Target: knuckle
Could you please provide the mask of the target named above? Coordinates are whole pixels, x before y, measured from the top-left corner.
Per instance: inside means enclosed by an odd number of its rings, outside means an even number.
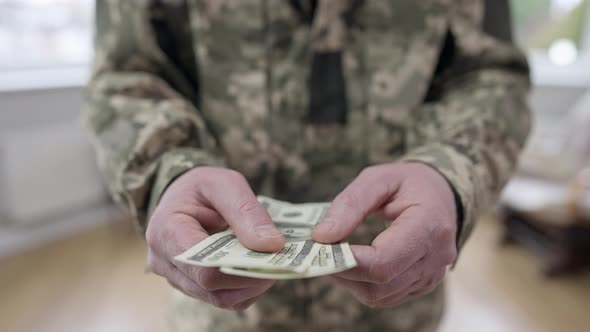
[[[224,186],[230,186],[246,182],[245,177],[241,173],[237,171],[232,169],[216,168],[209,168],[199,173],[196,180],[199,184],[205,191],[209,191],[215,187]]]
[[[186,283],[177,283],[172,280],[168,279],[167,278],[167,283],[175,289],[195,299],[206,301],[208,299],[204,298],[202,290],[197,287],[193,286],[186,285]]]
[[[160,240],[159,242],[159,237],[156,231],[155,232],[155,227],[148,227],[147,231],[146,232],[146,242],[148,247],[151,248],[156,248],[159,246]]]
[[[234,305],[231,307],[232,310],[239,311],[245,310],[251,306],[255,303],[255,299],[251,299]]]
[[[360,173],[359,175],[366,176],[370,176],[376,173],[380,173],[383,169],[385,169],[386,164],[375,164],[377,165],[372,165],[364,168]]]
[[[426,278],[426,273],[427,273],[425,269],[419,269],[419,270],[412,273],[407,273],[407,280],[411,280],[413,285],[414,284],[424,283],[427,281]]]
[[[359,204],[359,200],[356,194],[348,190],[349,191],[345,191],[338,195],[337,199],[336,197],[337,202],[345,207],[352,209],[354,209],[358,208]]]
[[[371,263],[368,274],[369,283],[370,282],[377,284],[385,284],[391,281],[391,274],[389,264],[380,260],[379,258],[375,258]]]
[[[151,250],[148,250],[147,261],[146,263],[148,270],[156,274],[160,275],[161,271],[160,270],[159,264],[157,264],[157,259],[156,257]]]
[[[379,165],[375,165],[369,166],[365,168],[359,173],[359,177],[367,178],[371,178],[375,176],[381,175],[392,170],[392,164],[377,164]]]
[[[192,297],[196,299],[207,300],[203,298],[203,291],[197,287],[192,286],[188,286],[188,287],[181,288],[183,287],[177,288],[178,289]]]
[[[226,178],[233,182],[246,182],[246,180],[244,176],[239,172],[235,170],[231,169],[227,169],[225,174]]]
[[[216,278],[213,273],[211,273],[209,269],[200,269],[197,273],[197,282],[203,289],[211,291],[211,290],[215,290],[216,282]]]
[[[223,308],[223,305],[218,296],[218,295],[212,292],[208,292],[206,295],[206,301],[212,305],[216,307]]]
[[[450,248],[448,249],[443,252],[442,257],[443,263],[445,266],[450,265],[454,263],[457,257],[457,250],[455,246],[454,245]]]
[[[432,245],[429,251],[435,251],[438,245],[438,251],[441,260],[444,265],[448,265],[452,264],[455,260],[457,256],[456,240],[456,231],[454,227],[448,226],[444,226],[440,225],[440,226],[434,228],[431,233],[431,238],[435,240],[432,241]]]
[[[211,296],[215,301],[215,306],[219,308],[230,310],[237,310],[233,308],[239,303],[237,301],[233,300],[230,299],[228,295],[230,295],[223,292],[211,292]]]
[[[261,207],[258,201],[257,201],[253,199],[245,199],[238,201],[236,204],[236,210],[242,215],[247,215],[252,213],[256,211]]]
[[[359,178],[363,178],[370,177],[372,173],[374,173],[376,169],[377,166],[369,166],[363,169],[362,169],[358,176]]]
[[[146,242],[147,246],[156,252],[160,254],[164,254],[165,248],[165,244],[173,242],[175,237],[175,232],[173,228],[170,223],[162,223],[155,221],[150,223],[146,231]]]
[[[369,274],[369,281],[377,284],[384,284],[389,282],[389,276],[382,268],[378,268],[373,271]]]
[[[377,288],[373,285],[369,284],[366,289],[364,295],[363,293],[363,298],[364,302],[369,303],[377,303],[380,299],[380,295]]]
[[[437,239],[443,243],[453,242],[454,243],[456,235],[456,225],[451,226],[451,225],[442,226],[442,224],[439,228],[438,226],[437,235]],[[452,222],[455,223],[454,219]]]

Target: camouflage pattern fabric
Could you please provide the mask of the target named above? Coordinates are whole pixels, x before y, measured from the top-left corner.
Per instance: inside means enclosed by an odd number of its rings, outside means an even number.
[[[113,197],[130,210],[142,232],[164,189],[180,174],[200,165],[221,165],[239,170],[245,175],[256,192],[295,202],[331,200],[364,167],[375,163],[414,161],[428,164],[445,176],[454,190],[460,210],[458,244],[461,248],[482,211],[489,207],[513,171],[531,122],[525,101],[529,85],[527,60],[513,45],[482,30],[485,0],[319,0],[313,21],[305,21],[286,0],[203,0],[171,1],[97,1],[97,23],[96,56],[84,117]],[[279,282],[251,308],[239,313],[218,309],[175,293],[170,318],[172,331],[435,331],[443,310],[443,286],[426,296],[394,308],[374,310],[363,306],[345,291],[321,279]],[[342,52],[348,110],[345,124],[313,124],[306,121],[309,100],[308,77],[313,52]],[[367,221],[348,239],[352,244],[369,243],[384,227],[381,222]],[[311,1],[301,0],[301,8],[310,9]]]

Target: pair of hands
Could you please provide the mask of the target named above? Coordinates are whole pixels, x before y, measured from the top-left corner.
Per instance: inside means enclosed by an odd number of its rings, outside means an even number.
[[[441,175],[428,166],[417,163],[398,163],[368,167],[335,198],[325,218],[313,231],[313,240],[324,243],[333,243],[345,239],[368,215],[376,215],[386,221],[387,228],[373,240],[371,246],[350,246],[358,263],[356,268],[331,276],[341,286],[346,288],[361,302],[372,308],[380,308],[394,306],[431,291],[443,280],[447,268],[456,258],[455,236],[457,228],[454,196],[449,185]],[[148,269],[167,279],[172,286],[188,295],[224,309],[242,310],[253,304],[259,296],[272,287],[274,281],[226,275],[213,268],[190,266],[174,261],[173,257],[185,251],[215,232],[231,227],[242,244],[256,251],[278,251],[284,244],[284,238],[276,228],[263,206],[259,203],[244,177],[236,171],[222,168],[198,167],[182,175],[168,187],[150,221],[146,235],[148,246]]]

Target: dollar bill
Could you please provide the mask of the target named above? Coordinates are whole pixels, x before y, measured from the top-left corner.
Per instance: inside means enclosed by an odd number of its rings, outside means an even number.
[[[329,207],[329,203],[314,203],[294,204],[258,195],[258,199],[267,210],[277,228],[285,237],[285,245],[280,251],[273,253],[265,253],[253,251],[241,245],[234,233],[230,230],[215,234],[174,258],[179,261],[188,264],[211,267],[220,267],[223,273],[259,278],[274,279],[288,279],[307,278],[336,273],[356,266],[356,262],[347,243],[342,243],[329,245],[316,243],[311,239],[312,230],[324,217]]]
[[[303,272],[272,270],[249,268],[241,268],[233,266],[225,266],[220,269],[223,273],[240,276],[267,279],[283,280],[288,279],[297,279],[317,277],[336,273],[344,271],[354,267],[357,265],[356,261],[347,243],[339,243],[337,244],[322,244],[309,269]]]
[[[313,203],[293,204],[262,196],[257,196],[259,201],[267,210],[274,223],[282,223],[302,225],[306,225],[311,228],[320,222],[330,207],[330,203]]]
[[[279,251],[274,253],[264,253],[251,250],[242,245],[232,231],[228,230],[220,233],[215,234],[202,241],[185,252],[175,257],[177,261],[192,265],[212,267],[231,266],[243,268],[260,268],[301,272],[307,270],[320,249],[320,245],[311,240],[291,241],[287,242],[283,248]]]

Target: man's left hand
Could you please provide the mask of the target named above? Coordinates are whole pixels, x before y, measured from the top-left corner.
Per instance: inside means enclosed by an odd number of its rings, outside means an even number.
[[[410,299],[430,292],[438,286],[444,278],[448,265],[453,263],[457,255],[456,243],[457,219],[455,199],[449,184],[443,176],[429,166],[418,163],[399,163],[371,166],[362,171],[356,179],[335,198],[323,222],[317,226],[313,233],[313,240],[324,243],[333,243],[343,240],[353,232],[356,227],[370,215],[375,215],[386,221],[386,229],[375,238],[370,246],[350,246],[358,263],[356,268],[334,275],[338,284],[350,290],[359,301],[373,308],[380,308],[398,305]]]

